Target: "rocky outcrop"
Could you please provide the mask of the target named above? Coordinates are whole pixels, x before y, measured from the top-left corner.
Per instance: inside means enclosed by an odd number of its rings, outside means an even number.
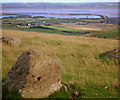
[[[115,59],[119,59],[120,61],[120,47],[119,47],[115,49],[114,49],[106,54],[107,57]]]
[[[59,90],[62,87],[61,82],[61,65],[53,59],[47,56],[43,53],[41,51],[35,50],[27,50],[20,56],[14,64],[3,82],[3,85],[7,86],[9,92],[15,91],[20,93],[22,97],[27,98],[41,98],[49,96],[49,95],[55,91]]]
[[[6,37],[2,37],[0,40],[2,40],[2,42],[4,42],[6,44],[15,46],[19,46],[21,42],[19,38],[12,36],[4,36]]]

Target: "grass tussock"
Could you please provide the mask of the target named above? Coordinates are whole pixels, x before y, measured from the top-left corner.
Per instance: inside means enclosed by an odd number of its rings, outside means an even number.
[[[41,33],[12,30],[3,30],[3,36],[12,35],[16,36],[16,37],[20,38],[21,42],[21,46],[16,48],[16,47],[3,44],[2,49],[2,69],[3,73],[2,78],[4,79],[6,75],[14,63],[21,54],[25,51],[29,49],[35,49],[39,50],[43,52],[47,55],[57,60],[62,66],[62,80],[63,82],[74,81],[82,90],[82,97],[84,98],[97,97],[106,97],[104,98],[113,97],[118,97],[118,92],[116,88],[118,84],[118,63],[111,59],[107,58],[105,60],[101,60],[100,56],[98,56],[104,52],[109,51],[117,47],[118,43],[117,40],[103,39],[94,38],[90,37],[86,37],[78,36],[79,37],[73,36],[66,36],[54,34]],[[62,95],[63,94],[57,93],[55,94],[59,95],[58,94]]]

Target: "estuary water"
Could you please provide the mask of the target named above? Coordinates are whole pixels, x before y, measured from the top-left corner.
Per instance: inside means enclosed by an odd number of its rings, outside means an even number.
[[[15,17],[16,15],[14,14],[24,14],[32,16],[42,16],[47,17],[64,18],[87,18],[85,17],[92,18],[100,18],[100,16],[91,15],[87,15],[87,16],[83,14],[95,14],[111,17],[118,17],[118,6],[115,2],[115,4],[102,4],[104,3],[100,4],[71,4],[43,4],[39,3],[41,4],[19,4],[17,5],[16,3],[17,6],[14,5],[16,4],[4,4],[3,7],[2,12],[3,16],[0,16],[1,18],[5,17],[9,17],[11,16]],[[80,15],[65,15],[67,14],[82,14]],[[5,14],[9,14],[10,15],[5,15]],[[29,7],[30,6],[32,7]]]
[[[28,15],[32,17],[36,17],[36,16],[43,16],[43,17],[54,17],[54,18],[77,18],[78,19],[78,18],[102,18],[100,16],[95,16],[95,15],[59,15],[59,14],[54,14],[54,15],[53,14],[24,14],[24,15]],[[0,16],[0,18],[4,18],[4,17],[17,17],[17,16],[21,16],[21,15],[3,15],[3,16]],[[23,14],[22,14],[23,15]]]

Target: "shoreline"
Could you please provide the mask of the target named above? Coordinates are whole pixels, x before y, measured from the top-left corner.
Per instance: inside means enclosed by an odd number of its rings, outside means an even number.
[[[104,15],[96,14],[87,14],[77,13],[75,14],[71,13],[65,14],[67,13],[2,13],[2,15],[20,15],[33,14],[42,14],[55,15],[80,15],[93,16],[99,16],[100,18],[104,18],[105,20],[105,16]],[[108,16],[107,15],[107,17],[108,17]]]

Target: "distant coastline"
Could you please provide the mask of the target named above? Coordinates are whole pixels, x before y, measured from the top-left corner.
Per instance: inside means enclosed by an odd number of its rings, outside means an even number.
[[[2,14],[4,15],[7,14],[5,15],[13,14],[11,15],[24,14],[42,14],[59,15],[87,15],[102,16],[100,15],[104,16],[113,17],[118,17],[118,3],[116,2],[112,2],[114,3],[73,3],[75,4],[71,3],[3,3],[2,6]]]
[[[105,16],[101,15],[93,14],[62,14],[48,13],[29,13],[15,14],[11,14],[5,13],[1,16],[0,17],[1,18],[7,17],[11,17],[24,16],[36,17],[40,16],[47,17],[62,18],[100,18],[105,19]]]

